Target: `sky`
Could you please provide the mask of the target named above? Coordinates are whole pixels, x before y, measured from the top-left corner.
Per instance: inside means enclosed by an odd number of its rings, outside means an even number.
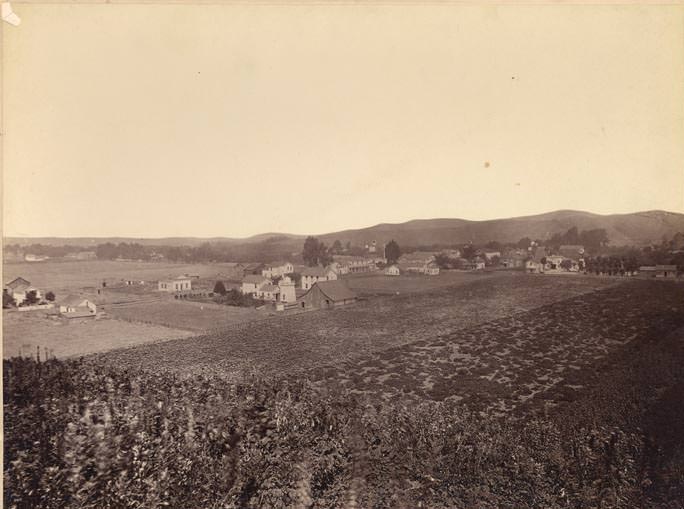
[[[419,218],[456,217],[477,220],[535,214],[560,209],[576,209],[605,214],[657,209],[684,213],[684,6],[457,5],[248,5],[12,4],[22,25],[3,27],[3,231],[5,236],[215,236],[242,237],[264,232],[315,234]]]

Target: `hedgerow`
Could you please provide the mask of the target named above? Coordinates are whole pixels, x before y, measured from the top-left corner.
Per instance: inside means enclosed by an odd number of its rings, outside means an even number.
[[[506,420],[473,413],[450,402],[427,402],[411,406],[374,402],[340,392],[323,392],[304,380],[252,378],[239,384],[228,384],[219,378],[181,377],[169,373],[135,372],[83,361],[36,360],[15,358],[4,362],[5,434],[4,501],[7,508],[145,508],[358,507],[557,508],[636,507],[641,493],[639,466],[643,463],[644,445],[640,435],[601,425],[569,431],[547,419]]]

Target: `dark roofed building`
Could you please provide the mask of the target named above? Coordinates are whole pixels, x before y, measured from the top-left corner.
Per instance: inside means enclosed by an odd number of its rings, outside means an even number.
[[[641,277],[652,278],[650,277],[659,278],[673,278],[677,277],[677,265],[656,265],[654,266],[641,266],[639,269],[639,274]]]
[[[353,303],[357,298],[356,294],[348,288],[344,282],[340,280],[333,280],[329,281],[321,281],[317,282],[305,293],[297,299],[297,305],[303,309],[328,309]]]

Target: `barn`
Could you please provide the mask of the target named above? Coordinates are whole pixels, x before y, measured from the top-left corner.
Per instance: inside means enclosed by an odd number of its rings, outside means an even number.
[[[328,309],[341,306],[355,302],[357,298],[355,293],[350,290],[341,280],[333,280],[329,281],[321,281],[317,282],[305,293],[297,299],[297,305],[303,309]]]

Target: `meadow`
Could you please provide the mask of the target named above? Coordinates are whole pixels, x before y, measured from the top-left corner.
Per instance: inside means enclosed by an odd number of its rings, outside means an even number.
[[[187,337],[191,335],[188,331],[153,324],[135,323],[108,318],[60,319],[51,317],[40,311],[32,312],[3,312],[3,358],[21,355],[35,355],[36,348],[40,349],[41,357],[52,356],[59,358],[84,355],[151,342]]]
[[[104,280],[111,284],[127,280],[157,280],[184,274],[194,274],[203,277],[212,278],[224,269],[221,263],[193,264],[186,264],[158,262],[112,261],[96,260],[90,261],[58,261],[3,263],[3,276],[6,283],[17,277],[23,277],[39,288],[57,293],[69,292],[82,287],[98,287]]]
[[[450,270],[441,272],[437,276],[415,275],[387,276],[381,272],[346,275],[342,277],[348,286],[357,293],[361,295],[387,295],[435,290],[440,288],[461,285],[488,278],[520,275],[513,272],[470,272]]]
[[[275,312],[262,311],[251,308],[221,305],[210,302],[196,302],[184,300],[163,299],[161,300],[137,303],[133,302],[127,304],[106,307],[108,314],[121,320],[137,323],[145,323],[190,331],[196,333],[204,333],[274,316]]]

